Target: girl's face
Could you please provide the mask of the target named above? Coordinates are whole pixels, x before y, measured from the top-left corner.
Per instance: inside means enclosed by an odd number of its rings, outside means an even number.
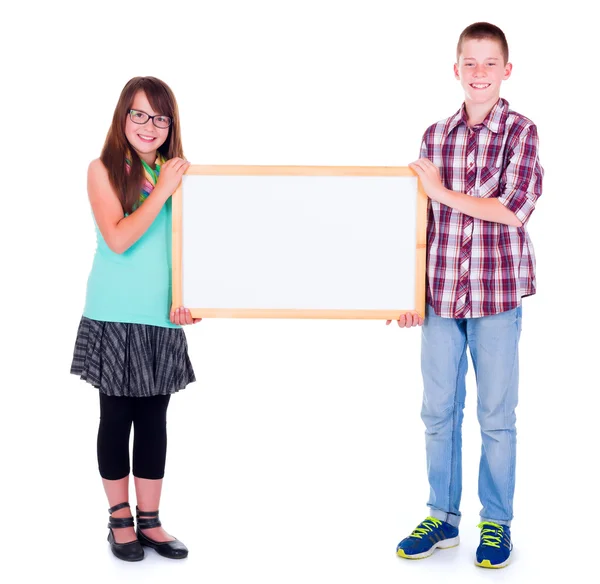
[[[126,119],[125,130],[125,134],[128,141],[133,148],[144,161],[149,165],[153,165],[155,161],[158,148],[165,143],[169,134],[169,127],[158,127],[156,124],[163,126],[169,123],[169,118],[166,116],[161,116],[162,112],[157,112],[153,110],[144,92],[139,90],[135,96],[131,107]],[[153,119],[147,116],[158,116]]]

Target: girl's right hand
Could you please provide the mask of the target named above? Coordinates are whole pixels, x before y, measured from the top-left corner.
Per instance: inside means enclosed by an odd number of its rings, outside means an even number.
[[[191,163],[181,158],[172,158],[163,164],[160,170],[156,188],[165,193],[166,198],[170,197],[178,187],[185,172],[190,166]]]

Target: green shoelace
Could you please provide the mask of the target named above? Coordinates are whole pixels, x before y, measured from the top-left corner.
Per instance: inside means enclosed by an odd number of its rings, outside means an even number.
[[[442,522],[435,518],[428,516],[412,533],[410,537],[414,537],[420,539],[426,535],[434,529],[441,526]]]
[[[482,529],[481,534],[482,541],[482,545],[490,546],[491,547],[500,548],[501,540],[502,536],[504,532],[503,526],[495,523],[489,522],[482,522],[476,527]]]

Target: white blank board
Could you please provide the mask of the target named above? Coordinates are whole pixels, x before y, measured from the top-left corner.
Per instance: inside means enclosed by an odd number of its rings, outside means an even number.
[[[193,166],[183,179],[174,210],[174,237],[181,237],[180,260],[174,252],[174,263],[181,263],[181,305],[191,308],[194,316],[382,318],[382,311],[394,316],[407,310],[417,310],[421,303],[417,296],[417,232],[418,186],[416,176],[344,176],[256,174],[195,174]],[[176,228],[176,213],[181,213],[181,234]]]

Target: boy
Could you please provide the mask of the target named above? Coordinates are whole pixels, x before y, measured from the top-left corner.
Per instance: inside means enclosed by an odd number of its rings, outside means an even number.
[[[426,427],[426,455],[430,488],[429,515],[396,549],[400,557],[412,559],[428,557],[437,548],[453,547],[459,543],[461,483],[461,428],[465,398],[468,346],[476,373],[478,397],[477,414],[481,430],[482,448],[479,472],[479,497],[481,502],[480,543],[476,553],[476,565],[486,568],[500,568],[508,565],[512,548],[510,529],[513,512],[516,437],[515,418],[518,382],[518,344],[521,327],[521,298],[536,293],[534,251],[525,227],[541,193],[543,173],[538,157],[537,127],[527,118],[509,109],[508,102],[499,97],[502,82],[510,77],[512,66],[508,60],[508,47],[504,33],[491,23],[479,22],[468,26],[459,37],[454,72],[464,91],[465,103],[455,115],[428,128],[424,135],[420,159],[412,164],[430,200],[427,236],[427,307],[424,321],[414,312],[397,321],[399,326],[423,325],[421,359],[424,390],[422,417]]]

